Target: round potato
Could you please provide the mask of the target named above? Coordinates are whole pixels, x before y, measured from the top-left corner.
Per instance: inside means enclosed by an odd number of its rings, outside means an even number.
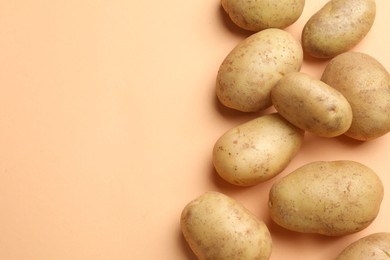
[[[271,101],[270,94],[271,90],[283,75],[293,71],[298,71],[302,65],[303,55],[302,48],[299,42],[289,33],[280,29],[266,29],[250,36],[234,48],[227,56],[220,66],[217,77],[216,88],[216,94],[222,104],[228,107],[245,112],[255,112],[271,106]]]
[[[281,0],[277,1],[271,0],[256,0],[252,1],[236,0],[221,0],[222,6],[234,23],[244,29],[252,31],[258,31],[270,28],[284,28],[294,23],[301,15],[305,4],[305,0]]]
[[[272,249],[272,240],[267,226],[239,203],[224,194],[217,192],[207,192],[202,195],[191,202],[183,209],[181,216],[181,229],[184,237],[195,254],[200,260],[207,259],[232,260],[230,259],[243,260],[252,259],[265,260],[269,259]]]
[[[310,18],[304,27],[302,34],[302,45],[305,53],[318,58],[330,58],[347,51],[358,44],[367,34],[371,28],[374,22],[376,13],[376,5],[374,0],[331,0],[320,10]]]
[[[323,137],[332,137],[340,135],[346,132],[350,127],[352,120],[352,110],[350,105],[343,95],[339,92],[325,83],[301,72],[292,72],[283,77],[271,91],[271,96],[273,104],[277,111],[292,124],[302,129]]]
[[[352,138],[363,141],[370,140],[382,136],[390,131],[390,75],[384,67],[375,59],[367,54],[356,52],[348,52],[339,55],[331,60],[326,67],[323,73],[321,80],[336,89],[343,94],[350,104],[352,108],[353,118],[351,126],[345,134]]]
[[[344,249],[335,260],[357,260],[361,259],[380,260],[388,260],[390,257],[390,233],[380,232],[382,233],[375,233],[362,238],[354,242]]]
[[[357,232],[369,226],[374,220],[378,214],[384,193],[383,184],[375,172],[366,166],[353,161],[330,161],[328,162],[320,161],[310,163],[301,167],[284,177],[273,185],[270,191],[269,200],[269,206],[271,218],[274,222],[287,229],[294,231],[306,233],[316,233],[331,236],[338,236],[345,235]]]
[[[302,145],[304,135],[304,131],[294,126],[275,112],[274,114],[262,116],[231,129],[219,138],[215,144],[213,150],[213,163],[217,172],[223,179],[232,184],[240,186],[247,186],[254,185],[267,180],[280,173],[286,167],[296,154]]]

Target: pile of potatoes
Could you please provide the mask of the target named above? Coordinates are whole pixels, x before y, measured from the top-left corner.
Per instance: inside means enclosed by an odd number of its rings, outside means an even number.
[[[222,7],[236,25],[254,33],[240,43],[226,57],[219,68],[216,81],[216,95],[224,106],[244,112],[259,112],[273,105],[277,112],[260,116],[227,131],[216,142],[213,148],[213,164],[220,177],[231,184],[244,187],[258,184],[273,178],[284,170],[301,148],[305,131],[323,137],[331,138],[342,135],[361,141],[368,141],[382,136],[390,132],[390,75],[381,63],[369,55],[349,50],[362,40],[374,23],[376,9],[375,0],[331,0],[308,20],[302,31],[301,41],[296,40],[292,35],[283,29],[292,24],[299,18],[304,8],[305,0],[259,0],[255,1],[233,0],[221,0]],[[375,172],[367,166],[355,161],[340,160],[336,161],[315,161],[302,166],[275,182],[270,189],[268,207],[271,219],[283,228],[302,233],[315,233],[327,236],[343,236],[363,230],[371,224],[378,215],[384,194],[383,183]],[[181,229],[184,237],[197,257],[201,259],[269,259],[272,252],[272,238],[267,226],[239,203],[219,192],[209,191],[188,203],[181,213]],[[390,233],[377,233],[363,238],[347,247],[336,259],[388,259],[390,255]],[[300,71],[304,54],[317,58],[327,58],[329,60],[320,80]]]

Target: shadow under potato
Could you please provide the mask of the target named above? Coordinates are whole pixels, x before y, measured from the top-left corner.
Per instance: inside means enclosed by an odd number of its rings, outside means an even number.
[[[180,247],[184,253],[186,257],[185,259],[188,260],[196,260],[198,259],[191,249],[189,245],[185,239],[181,231],[180,225],[178,225],[177,235],[177,239],[180,246]]]
[[[241,28],[233,22],[229,16],[223,8],[221,4],[218,1],[218,15],[220,19],[219,19],[225,28],[230,32],[243,38],[244,38],[248,37],[254,33],[254,32],[246,30],[242,28]]]
[[[219,100],[215,92],[213,92],[213,102],[215,110],[222,116],[227,119],[236,123],[242,122],[242,123],[261,116],[272,113],[276,112],[276,111],[273,106],[269,106],[271,107],[261,110],[257,112],[244,112],[224,106]]]
[[[215,187],[215,189],[225,194],[233,194],[242,192],[243,189],[247,189],[250,187],[242,187],[235,185],[232,184],[226,181],[220,177],[214,167],[213,163],[211,161],[210,163],[210,170],[209,175],[210,181]]]

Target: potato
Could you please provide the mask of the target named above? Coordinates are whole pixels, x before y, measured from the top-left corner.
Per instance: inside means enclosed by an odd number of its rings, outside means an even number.
[[[217,172],[223,179],[232,184],[240,186],[247,186],[254,185],[267,180],[278,174],[286,167],[296,154],[302,145],[304,135],[304,131],[292,125],[278,114],[274,113],[269,115],[262,116],[233,128],[228,131],[218,139],[213,148],[213,163]]]
[[[307,164],[297,169],[284,177],[273,185],[270,191],[269,200],[269,206],[271,219],[280,226],[290,230],[305,233],[316,233],[329,236],[338,236],[350,234],[360,231],[369,226],[374,220],[378,214],[384,193],[383,184],[375,172],[366,166],[354,161],[320,161]]]
[[[375,233],[362,238],[354,242],[344,249],[335,260],[357,260],[361,259],[380,260],[388,260],[390,257],[390,233],[381,232],[383,233]]]
[[[340,135],[346,132],[350,127],[352,120],[352,110],[350,105],[343,95],[333,88],[321,81],[301,72],[292,72],[283,77],[271,91],[271,97],[274,106],[279,113],[290,122],[296,126],[302,129],[323,137],[332,137]]]
[[[299,42],[288,32],[278,29],[266,29],[250,36],[234,48],[227,56],[220,66],[217,77],[216,92],[217,96],[222,104],[230,108],[236,109],[245,112],[255,112],[271,106],[271,102],[270,93],[272,88],[284,74],[294,71],[298,71],[301,66],[303,58],[302,48]]]
[[[376,13],[376,5],[374,0],[331,0],[321,9],[310,18],[304,27],[302,34],[302,45],[305,53],[318,58],[330,58],[347,51],[358,44],[367,34],[371,28],[374,22]]]
[[[208,191],[191,202],[183,209],[181,217],[181,229],[184,237],[195,254],[199,259],[238,260],[256,259],[261,260],[269,259],[272,249],[272,238],[266,225],[239,203],[225,195],[221,193]]]
[[[331,60],[326,67],[323,73],[321,80],[333,87],[343,94],[351,105],[353,114],[353,118],[351,126],[345,134],[352,138],[363,141],[370,140],[382,136],[390,131],[390,75],[383,66],[375,59],[367,54],[356,52],[349,52],[339,55]]]
[[[221,0],[222,6],[234,23],[244,29],[252,31],[258,31],[270,28],[284,28],[294,23],[301,15],[305,4],[305,0],[281,0],[277,1],[271,0],[243,1],[245,0]]]

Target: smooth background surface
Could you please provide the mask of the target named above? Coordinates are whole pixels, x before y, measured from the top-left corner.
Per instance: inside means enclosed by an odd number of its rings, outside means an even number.
[[[215,79],[219,65],[232,48],[250,34],[232,24],[222,10],[218,0],[178,1],[69,0],[65,1],[21,0],[3,1],[0,6],[0,260],[52,260],[195,259],[182,237],[179,228],[180,213],[185,204],[207,190],[217,190],[235,198],[268,224],[274,240],[272,260],[293,259],[322,260],[333,259],[345,245],[367,234],[380,231],[390,231],[390,192],[390,134],[363,144],[344,137],[328,139],[307,135],[301,151],[284,172],[274,179],[250,188],[237,188],[227,184],[217,176],[211,163],[211,150],[217,138],[230,128],[271,110],[256,114],[245,114],[223,108],[215,98]],[[278,227],[269,220],[267,209],[268,191],[274,181],[303,164],[316,160],[332,160],[349,159],[361,162],[374,169],[382,179],[386,190],[380,214],[370,228],[353,235],[336,238],[293,233]],[[354,49],[370,54],[390,70],[390,36],[388,32],[390,1],[377,0],[377,17],[370,34]],[[293,25],[286,29],[298,39],[306,20],[327,1],[323,0],[307,1],[303,16]],[[307,58],[301,70],[319,78],[327,62]]]

